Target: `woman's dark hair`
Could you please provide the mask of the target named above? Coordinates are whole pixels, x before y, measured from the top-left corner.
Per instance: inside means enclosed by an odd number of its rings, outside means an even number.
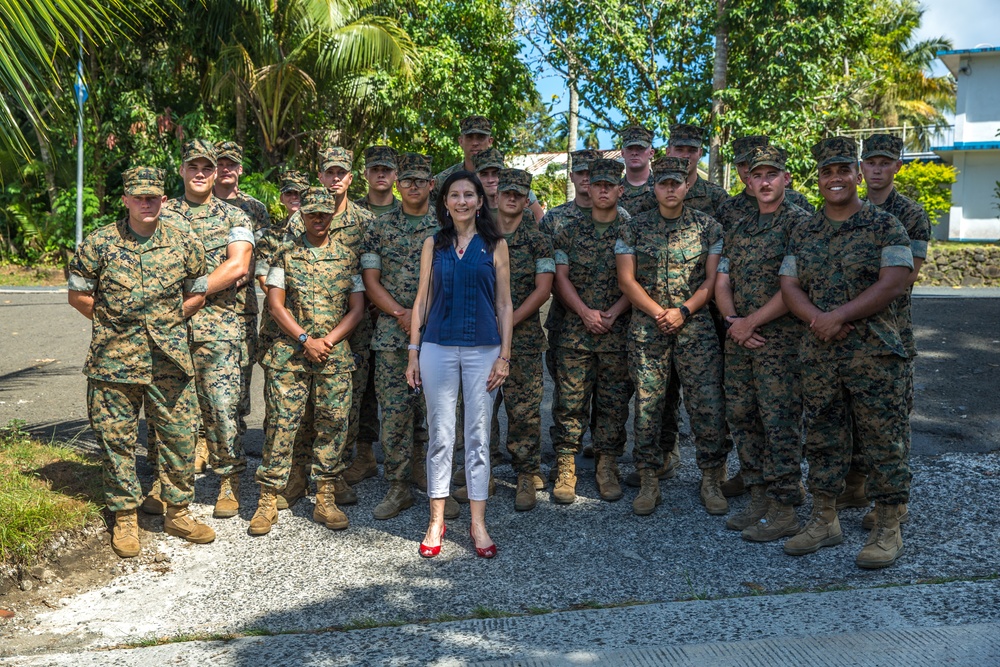
[[[440,228],[435,235],[435,249],[445,249],[453,245],[456,240],[457,236],[453,221],[445,205],[448,193],[453,183],[462,180],[466,180],[472,183],[482,201],[476,220],[476,230],[491,254],[503,236],[488,207],[488,201],[482,184],[477,175],[469,171],[461,170],[450,175],[443,183],[436,204],[436,213]]]

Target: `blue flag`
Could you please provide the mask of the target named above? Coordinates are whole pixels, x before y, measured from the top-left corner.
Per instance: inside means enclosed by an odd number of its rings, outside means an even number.
[[[78,104],[82,109],[83,104],[88,100],[89,96],[88,88],[84,79],[82,60],[78,60],[77,73],[75,82],[73,87]]]

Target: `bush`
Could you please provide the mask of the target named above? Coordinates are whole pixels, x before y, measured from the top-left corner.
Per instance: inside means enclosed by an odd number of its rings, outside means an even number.
[[[896,175],[894,183],[899,192],[921,204],[929,216],[933,224],[938,224],[940,214],[951,210],[951,184],[955,183],[957,171],[953,166],[941,163],[916,161],[904,165]]]

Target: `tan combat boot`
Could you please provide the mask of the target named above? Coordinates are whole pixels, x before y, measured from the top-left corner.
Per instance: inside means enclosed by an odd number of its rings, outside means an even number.
[[[529,474],[522,473],[518,475],[514,507],[516,511],[529,511],[535,508],[537,500],[533,477]]]
[[[461,513],[460,506],[453,496],[449,495],[445,500],[444,515],[445,519],[455,519],[459,517]]]
[[[576,497],[575,490],[577,479],[575,472],[575,460],[573,454],[559,454],[557,464],[558,472],[554,487],[552,494],[552,498],[555,502],[563,504],[569,504],[574,502]]]
[[[380,520],[385,520],[394,517],[404,510],[413,506],[415,501],[408,482],[393,482],[390,486],[389,490],[383,500],[375,508],[373,514],[374,518]]]
[[[726,473],[725,465],[719,467],[702,470],[702,478],[700,486],[700,500],[710,515],[725,515],[728,511],[728,503],[721,489]]]
[[[862,521],[862,527],[866,530],[872,530],[876,524],[876,518],[877,512],[873,509],[866,513]],[[898,505],[899,523],[902,524],[908,523],[909,519],[908,507],[907,503],[902,503]]]
[[[423,492],[427,491],[426,459],[422,452],[415,452],[411,465],[411,480],[415,486]]]
[[[158,479],[154,481],[151,489],[142,503],[141,508],[144,513],[154,515],[163,515],[166,510],[166,503],[161,499],[162,487],[161,483]]]
[[[467,486],[463,485],[455,489],[452,496],[458,503],[467,504],[469,501]],[[491,473],[488,483],[488,497],[492,497],[496,491],[496,483],[494,478]]]
[[[322,523],[328,528],[334,530],[342,530],[349,527],[349,518],[337,507],[336,500],[335,485],[333,481],[327,480],[317,483],[317,489],[313,519],[318,523]]]
[[[754,485],[750,487],[751,498],[749,503],[742,511],[735,514],[728,519],[726,525],[728,529],[733,530],[741,531],[759,522],[766,514],[769,508],[769,504],[764,485]]]
[[[661,497],[658,478],[655,470],[647,468],[639,471],[641,485],[639,493],[633,502],[633,513],[640,516],[648,515],[653,513],[657,505],[661,504]]]
[[[768,507],[768,511],[762,519],[742,531],[741,535],[744,540],[755,542],[770,542],[781,538],[795,535],[800,531],[801,527],[793,507],[781,504],[771,499]]]
[[[196,474],[204,473],[209,467],[208,463],[209,457],[208,446],[207,439],[202,435],[198,434],[196,438],[195,455],[194,470]]]
[[[725,498],[738,497],[748,492],[741,471],[731,478],[721,483],[720,487],[722,494]]]
[[[538,473],[533,473],[530,475],[532,479],[533,487],[536,491],[546,490],[547,485],[543,477],[540,472]]]
[[[363,480],[377,475],[377,462],[373,452],[372,443],[364,443],[359,441],[357,444],[356,455],[353,461],[343,474],[344,479],[349,485],[353,486],[359,483]]]
[[[619,481],[620,477],[620,473],[614,456],[609,454],[599,453],[597,456],[597,460],[595,468],[595,480],[601,498],[607,501],[616,501],[622,498],[623,492]]]
[[[680,465],[680,456],[679,443],[675,442],[673,449],[664,453],[664,465],[656,471],[657,478],[661,480],[674,478]],[[623,481],[625,485],[634,488],[639,488],[641,485],[640,477],[638,471],[634,471],[625,477]]]
[[[213,511],[213,517],[218,518],[230,518],[238,515],[239,507],[239,497],[240,481],[238,473],[222,477],[220,485],[220,490]]]
[[[870,533],[864,546],[856,558],[856,564],[860,567],[866,569],[877,569],[887,567],[895,563],[904,551],[899,518],[902,509],[902,505],[889,505],[877,502],[875,506],[876,522]]]
[[[249,524],[248,533],[251,535],[264,535],[270,532],[273,525],[278,522],[277,493],[272,489],[267,487],[261,486],[259,499],[257,508]]]
[[[783,548],[786,554],[797,556],[812,553],[822,547],[835,546],[842,542],[843,538],[836,508],[836,496],[819,493],[813,493],[813,506],[810,518],[803,529],[786,541]]]
[[[299,500],[307,495],[309,482],[308,480],[307,467],[303,465],[292,465],[286,486],[281,492],[277,494],[277,502],[276,506],[278,510],[284,510],[293,507]]]
[[[190,512],[187,506],[180,506],[168,505],[164,521],[164,531],[168,534],[196,544],[205,544],[214,541],[216,535],[213,529],[197,520]]]
[[[867,479],[866,475],[854,469],[850,469],[845,478],[846,485],[845,490],[837,497],[837,510],[854,507],[865,508],[869,506],[870,502],[866,496],[865,487]]]
[[[352,505],[358,503],[358,497],[354,489],[341,477],[337,477],[333,483],[336,503],[340,505]]]
[[[121,558],[129,558],[137,556],[140,552],[140,543],[138,533],[137,513],[136,509],[115,511],[115,521],[112,531],[111,546],[114,552]]]

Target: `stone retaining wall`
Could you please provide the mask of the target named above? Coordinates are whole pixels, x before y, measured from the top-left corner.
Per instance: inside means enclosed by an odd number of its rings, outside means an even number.
[[[928,256],[922,267],[918,284],[928,286],[977,286],[1000,287],[1000,245],[944,245],[931,243],[928,250]]]

